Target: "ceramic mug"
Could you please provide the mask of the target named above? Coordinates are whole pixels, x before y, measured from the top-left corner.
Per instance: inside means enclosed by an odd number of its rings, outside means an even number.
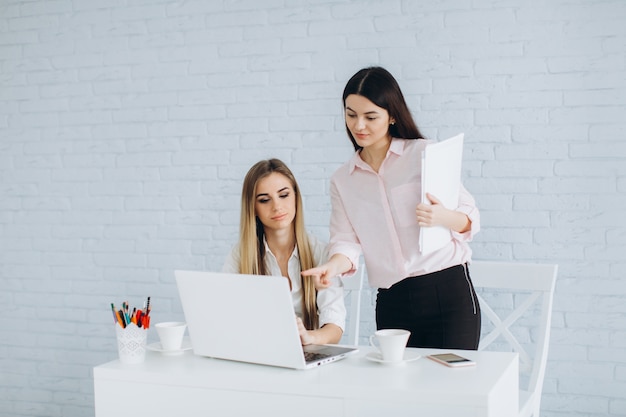
[[[187,325],[183,322],[162,322],[155,325],[160,341],[162,349],[165,351],[173,351],[181,349],[184,335]]]
[[[410,335],[409,331],[401,329],[384,329],[376,331],[373,335],[370,336],[370,345],[377,349],[385,362],[401,362],[404,358],[404,352]]]

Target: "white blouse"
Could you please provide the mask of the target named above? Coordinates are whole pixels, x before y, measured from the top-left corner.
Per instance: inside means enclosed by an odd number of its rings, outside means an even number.
[[[332,279],[332,285],[328,288],[317,292],[317,305],[319,313],[319,326],[329,323],[335,324],[343,330],[345,329],[346,310],[344,302],[343,286],[340,279],[337,277]],[[301,270],[298,252],[296,247],[290,257],[288,263],[288,272],[292,287],[291,292],[293,304],[296,315],[303,317],[302,299]],[[309,234],[308,236],[311,247],[315,266],[320,265],[326,262],[328,258],[328,250],[327,245]],[[231,273],[239,273],[240,255],[239,246],[237,245],[231,250],[221,271]],[[277,260],[264,240],[266,250],[265,263],[266,270],[270,271],[270,275],[282,276]]]

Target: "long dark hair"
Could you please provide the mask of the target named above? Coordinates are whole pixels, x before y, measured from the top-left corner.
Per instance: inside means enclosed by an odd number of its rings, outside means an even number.
[[[412,116],[399,86],[394,77],[385,69],[381,67],[369,67],[360,70],[350,78],[343,91],[343,105],[345,110],[347,96],[354,94],[363,96],[379,107],[385,109],[389,114],[390,118],[394,119],[395,123],[389,126],[389,132],[392,137],[404,139],[420,139],[424,138],[420,132]],[[346,125],[347,133],[356,151],[363,149],[357,143]]]

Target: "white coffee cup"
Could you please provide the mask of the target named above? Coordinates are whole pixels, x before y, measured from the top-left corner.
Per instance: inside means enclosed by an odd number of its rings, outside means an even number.
[[[155,325],[160,341],[162,349],[165,351],[173,351],[181,349],[183,338],[187,325],[183,322],[162,322]]]
[[[403,362],[405,349],[410,335],[410,331],[399,329],[384,329],[376,331],[373,335],[370,336],[370,345],[376,348],[385,362]]]

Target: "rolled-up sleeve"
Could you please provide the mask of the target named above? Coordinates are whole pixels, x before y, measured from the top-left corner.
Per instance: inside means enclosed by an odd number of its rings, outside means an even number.
[[[459,205],[456,211],[461,212],[467,215],[471,223],[470,229],[468,231],[461,233],[452,231],[452,236],[455,240],[467,242],[471,241],[476,234],[480,231],[480,214],[473,197],[465,188],[462,184],[459,191]]]
[[[361,246],[354,230],[347,215],[338,189],[334,181],[331,181],[330,192],[332,207],[330,229],[331,240],[329,246],[329,258],[336,254],[341,254],[345,256],[352,262],[353,268],[341,276],[349,276],[355,273],[361,254]]]

